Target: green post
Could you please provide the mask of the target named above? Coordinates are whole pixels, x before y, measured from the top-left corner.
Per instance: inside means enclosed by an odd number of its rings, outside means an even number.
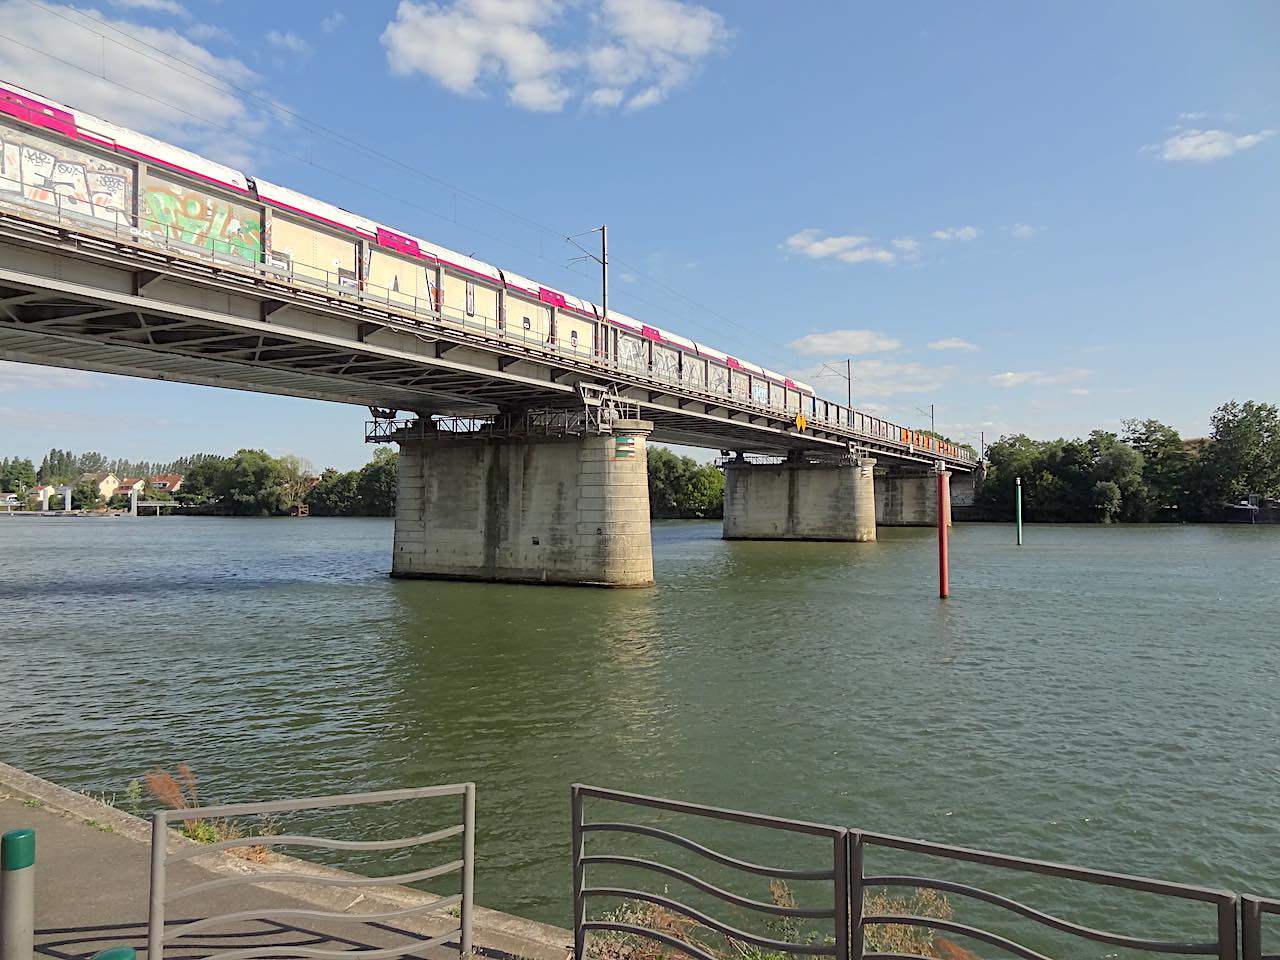
[[[34,922],[35,832],[28,827],[4,833],[0,840],[0,960],[33,960]]]
[[[136,960],[136,949],[126,946],[117,946],[105,949],[93,955],[92,960]]]
[[[1019,546],[1023,545],[1022,497],[1022,488],[1021,479],[1019,476],[1016,480],[1016,541]]]

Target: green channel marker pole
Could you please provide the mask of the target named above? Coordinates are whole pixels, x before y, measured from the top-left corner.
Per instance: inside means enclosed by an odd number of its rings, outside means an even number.
[[[1016,542],[1019,546],[1023,545],[1022,497],[1022,488],[1021,479],[1019,476],[1016,480]]]
[[[27,828],[6,832],[0,839],[0,960],[33,960],[34,918],[35,832]]]

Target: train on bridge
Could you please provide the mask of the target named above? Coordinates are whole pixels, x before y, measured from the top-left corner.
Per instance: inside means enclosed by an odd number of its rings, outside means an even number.
[[[266,271],[281,281],[339,296],[373,297],[409,315],[430,314],[550,352],[650,377],[792,417],[840,425],[918,450],[964,461],[970,458],[959,446],[854,411],[818,397],[811,385],[610,309],[606,316],[597,304],[134,131],[9,84],[0,84],[0,200],[55,213],[59,218],[219,262]]]

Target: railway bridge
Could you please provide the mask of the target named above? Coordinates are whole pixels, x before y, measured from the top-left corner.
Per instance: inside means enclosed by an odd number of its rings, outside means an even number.
[[[375,412],[365,439],[399,444],[401,456],[392,571],[393,575],[628,586],[652,583],[645,443],[654,440],[721,450],[726,478],[725,538],[870,541],[879,524],[932,525],[937,519],[936,473],[953,474],[963,492],[979,466],[964,449],[823,398],[788,378],[291,193],[195,158],[173,164],[129,147],[128,131],[50,106],[0,89],[0,109],[39,129],[0,126],[5,165],[0,172],[0,359],[362,405]],[[218,225],[260,218],[266,242],[241,227],[233,242],[212,237],[198,216],[217,209]],[[77,192],[87,169],[100,183],[93,195]],[[176,196],[183,204],[180,223],[166,218]]]

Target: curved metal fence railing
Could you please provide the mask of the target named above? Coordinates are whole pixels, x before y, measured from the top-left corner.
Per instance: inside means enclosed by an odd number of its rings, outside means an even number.
[[[846,830],[839,828],[678,802],[575,784],[571,789],[575,957],[584,958],[588,932],[611,933],[654,940],[698,960],[719,960],[704,947],[659,928],[625,920],[588,920],[586,910],[589,899],[645,902],[678,919],[722,936],[730,942],[784,955],[847,957],[848,918],[845,891]],[[588,798],[759,828],[768,831],[806,835],[830,842],[829,860],[811,869],[783,868],[745,861],[674,832],[643,824],[615,821],[586,821],[584,804]],[[831,892],[828,899],[818,907],[801,907],[792,902],[767,902],[736,893],[695,874],[660,861],[614,853],[587,852],[587,838],[594,838],[593,851],[606,837],[626,834],[656,840],[739,874],[757,875],[775,881],[814,881]],[[627,868],[638,873],[673,880],[699,891],[708,902],[727,904],[749,915],[785,922],[779,925],[785,932],[773,937],[749,931],[668,894],[664,885],[662,893],[615,885],[588,886],[587,869],[608,865]],[[797,921],[823,921],[823,936],[800,938]]]
[[[1244,895],[1241,899],[1241,922],[1242,960],[1280,960],[1280,953],[1264,952],[1263,918],[1267,915],[1280,916],[1280,900]]]
[[[596,930],[647,937],[699,960],[724,960],[748,955],[747,946],[795,960],[806,955],[827,955],[839,960],[931,960],[936,957],[971,958],[989,955],[931,937],[933,932],[997,950],[991,954],[1034,960],[1087,955],[1066,944],[1102,944],[1114,958],[1120,949],[1165,956],[1198,956],[1229,960],[1280,960],[1280,953],[1263,951],[1263,921],[1267,915],[1280,916],[1280,900],[1233,894],[1223,890],[1108,872],[883,834],[780,819],[575,785],[572,794],[575,958],[585,960],[585,934]],[[586,821],[582,805],[587,797],[781,830],[843,839],[847,851],[834,857],[836,909],[788,909],[735,895],[684,871],[634,857],[586,852],[585,838],[610,833],[641,835],[673,845],[731,870],[783,879],[827,879],[834,875],[824,867],[814,871],[777,869],[732,857],[673,832],[643,824]],[[1204,936],[1160,938],[1079,923],[1022,901],[986,887],[1011,880],[1025,890],[1034,876],[1160,898],[1180,933],[1200,929]],[[608,864],[631,867],[684,883],[736,908],[787,918],[829,918],[836,928],[830,940],[763,940],[690,908],[668,895],[586,885],[585,868]],[[668,931],[586,917],[586,901],[603,896],[636,899],[660,906],[727,937],[736,949],[714,953],[672,937]],[[875,847],[898,852],[889,858],[922,860],[932,865],[918,869],[867,873],[867,852]],[[1092,906],[1114,916],[1155,925],[1153,902],[1139,910],[1109,895]],[[959,879],[944,864],[975,868],[986,880]],[[1056,935],[1067,937],[1056,949],[1044,946]],[[966,907],[961,921],[952,902]],[[928,892],[943,896],[941,903],[923,896]],[[1006,927],[1001,916],[1018,922]],[[1032,935],[1039,927],[1047,936]]]
[[[866,896],[869,889],[902,888],[934,891],[984,903],[1072,937],[1116,947],[1160,954],[1216,957],[1220,960],[1234,960],[1237,956],[1236,931],[1236,896],[1226,891],[1102,871],[881,834],[850,831],[850,899],[852,915],[851,956],[865,960],[896,960],[904,954],[864,951],[864,929],[870,925],[898,925],[954,934],[996,947],[1023,960],[1050,960],[1038,951],[998,933],[947,918],[896,912],[866,912]],[[867,847],[889,848],[933,858],[1069,880],[1206,904],[1214,910],[1215,939],[1198,942],[1153,939],[1094,928],[1062,918],[972,884],[925,876],[894,874],[866,875],[863,866]]]
[[[463,958],[472,952],[475,803],[475,784],[458,784],[278,801],[160,810],[152,814],[150,894],[148,929],[148,958],[163,960],[165,946],[184,937],[217,927],[248,922],[302,919],[368,924],[457,910],[458,927],[427,940],[414,939],[386,948],[351,949],[325,950],[310,944],[289,946],[287,955],[305,958],[363,960],[419,955],[456,941]],[[441,797],[461,797],[461,822],[423,834],[376,840],[352,840],[297,834],[247,834],[212,843],[185,844],[170,853],[170,825],[197,820],[238,822],[242,818],[302,811],[362,806]],[[441,841],[461,836],[462,857],[441,864],[394,875],[355,877],[263,870],[201,882],[174,890],[168,886],[168,867],[211,852],[258,847],[299,846],[348,851],[397,851]],[[405,907],[356,913],[330,910],[263,906],[165,924],[168,904],[227,888],[269,883],[363,888],[411,883],[459,873],[459,893]],[[240,960],[280,956],[283,948],[278,944],[227,950],[210,954],[204,960]]]

